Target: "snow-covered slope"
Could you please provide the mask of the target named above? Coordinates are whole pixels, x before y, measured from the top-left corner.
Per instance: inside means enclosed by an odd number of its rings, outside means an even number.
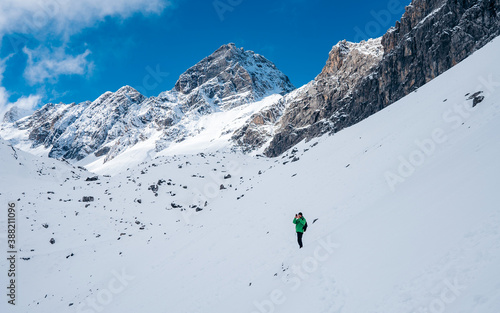
[[[467,59],[420,89],[367,119],[332,136],[301,143],[277,160],[232,153],[159,155],[112,177],[99,176],[98,181],[85,181],[86,177],[61,183],[55,179],[41,182],[38,178],[3,169],[1,204],[16,198],[19,209],[18,305],[14,308],[1,301],[1,312],[252,312],[339,312],[343,313],[460,312],[497,313],[500,309],[500,220],[498,187],[500,183],[500,63],[496,61],[500,46],[500,37]],[[305,248],[298,250],[292,218],[297,211],[303,212],[310,226],[304,237]],[[0,156],[12,163],[11,148],[2,143]],[[93,202],[78,202],[85,196],[95,197]],[[6,273],[8,264],[2,261],[0,272]]]
[[[232,136],[235,130],[241,127],[251,115],[262,109],[279,103],[283,96],[276,94],[267,97],[261,100],[236,107],[231,109],[194,117],[190,116],[183,118],[182,122],[167,131],[169,135],[168,139],[164,136],[167,132],[155,132],[151,137],[138,142],[113,158],[103,163],[102,158],[96,157],[88,157],[77,163],[94,172],[105,174],[114,174],[119,173],[129,167],[141,162],[150,160],[158,156],[185,154],[195,154],[200,152],[209,153],[236,150],[232,144]]]

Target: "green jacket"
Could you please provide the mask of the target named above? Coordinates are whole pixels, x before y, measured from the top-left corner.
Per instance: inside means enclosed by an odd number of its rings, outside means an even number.
[[[299,232],[304,233],[303,228],[306,223],[306,221],[304,217],[302,217],[298,219],[294,218],[293,223],[296,224],[296,232]]]

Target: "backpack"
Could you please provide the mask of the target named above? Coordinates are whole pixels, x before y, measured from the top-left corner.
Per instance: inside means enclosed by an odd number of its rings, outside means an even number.
[[[303,228],[303,232],[306,232],[308,225],[306,220],[305,226],[304,224]]]

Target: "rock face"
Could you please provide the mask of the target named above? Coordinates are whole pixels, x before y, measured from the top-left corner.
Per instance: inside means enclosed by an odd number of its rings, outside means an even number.
[[[500,2],[496,0],[457,1],[453,0],[414,0],[407,8],[401,20],[380,39],[381,48],[373,42],[354,44],[341,42],[334,47],[323,71],[315,80],[291,97],[287,97],[282,114],[274,126],[271,142],[264,152],[268,156],[277,156],[304,139],[310,139],[325,133],[333,133],[358,122],[400,99],[423,85],[461,61],[500,34]],[[249,120],[246,131],[241,130],[234,139],[252,149],[258,149],[266,141],[255,136],[257,125],[254,120]],[[383,56],[378,53],[383,48]],[[368,50],[373,53],[362,53]]]
[[[77,104],[47,104],[30,116],[14,122],[13,127],[25,131],[33,149],[42,146],[50,150],[49,157],[80,160],[92,154],[98,157],[104,156],[104,161],[108,161],[137,143],[148,139],[154,133],[159,131],[163,133],[156,143],[156,150],[163,150],[172,142],[182,140],[193,132],[199,131],[185,126],[191,121],[198,119],[202,115],[231,109],[244,104],[256,101],[273,94],[285,94],[295,89],[288,77],[278,70],[274,64],[258,54],[238,48],[233,43],[223,46],[181,75],[173,90],[163,92],[157,97],[147,98],[130,86],[125,86],[114,92],[106,92],[94,101]],[[13,122],[12,114],[5,117],[5,123]]]
[[[275,126],[274,126],[281,117],[284,111],[286,101],[282,99],[252,115],[245,125],[237,130],[233,134],[232,139],[241,150],[245,152],[250,152],[264,145],[271,139],[274,132]],[[285,97],[288,98],[289,94]]]
[[[76,159],[79,160],[91,153],[96,151],[105,143],[116,139],[125,134],[128,125],[132,124],[137,121],[125,118],[130,111],[139,106],[146,98],[130,86],[126,86],[113,93],[107,92],[90,104],[74,122],[70,123],[64,132],[53,144],[49,156],[56,158]]]

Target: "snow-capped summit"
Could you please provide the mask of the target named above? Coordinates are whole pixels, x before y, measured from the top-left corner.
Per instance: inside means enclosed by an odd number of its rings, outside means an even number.
[[[205,58],[181,75],[175,85],[174,89],[184,101],[186,106],[184,109],[201,108],[205,112],[209,106],[214,105],[223,109],[259,100],[266,96],[273,94],[285,94],[295,89],[288,77],[278,70],[274,64],[262,56],[251,51],[246,51],[242,48],[238,48],[232,43],[220,47],[211,55]]]
[[[127,85],[120,88],[120,89],[116,91],[115,95],[122,95],[126,97],[131,102],[138,103],[143,101],[146,97],[144,96],[134,88],[130,86]]]

